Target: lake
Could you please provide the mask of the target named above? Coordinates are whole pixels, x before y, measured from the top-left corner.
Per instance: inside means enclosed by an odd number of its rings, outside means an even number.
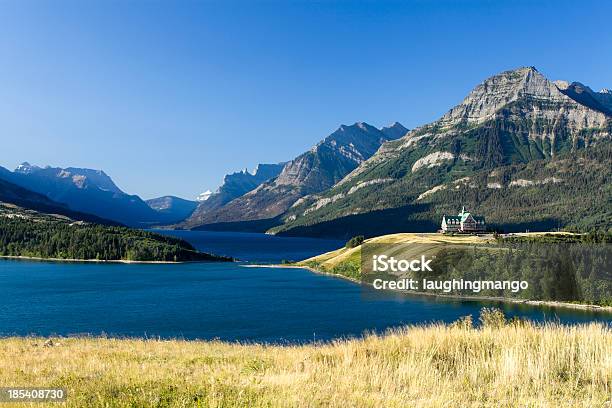
[[[251,268],[232,263],[130,264],[65,263],[0,260],[0,335],[50,335],[105,334],[114,336],[207,339],[217,338],[230,341],[297,343],[358,336],[367,331],[380,332],[392,327],[441,321],[450,322],[470,313],[476,318],[481,307],[492,303],[451,300],[383,293],[341,279],[292,268]],[[338,247],[342,242],[299,238],[283,238],[258,234],[173,231],[203,250],[234,256],[246,261],[263,262],[277,262],[281,259],[298,259]],[[593,320],[612,322],[612,315],[560,309],[540,308],[509,304],[501,305],[508,315],[529,317],[534,320],[557,320],[566,323],[578,323]]]
[[[301,260],[340,248],[345,245],[344,241],[295,237],[282,237],[257,233],[199,231],[163,230],[152,230],[152,231],[181,238],[186,240],[199,250],[219,255],[231,256],[242,261],[262,263],[279,263],[283,260],[293,261]]]

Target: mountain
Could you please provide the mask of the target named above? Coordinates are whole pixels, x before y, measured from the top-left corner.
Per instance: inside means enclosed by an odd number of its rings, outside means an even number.
[[[211,190],[207,190],[202,193],[201,193],[196,197],[196,201],[198,202],[202,202],[208,200],[213,194],[213,192]]]
[[[597,93],[597,98],[600,103],[606,107],[609,111],[612,110],[612,91],[606,88],[604,88]]]
[[[26,189],[17,185],[4,180],[2,176],[10,172],[2,167],[0,167],[0,201],[5,209],[11,206],[48,214],[54,214],[60,216],[67,217],[74,220],[84,221],[107,225],[120,225],[117,223],[103,219],[90,214],[82,213],[69,209],[66,205],[56,202],[41,194]]]
[[[43,168],[24,162],[12,172],[6,170],[0,174],[3,179],[24,188],[43,195],[56,202],[62,203],[72,210],[75,211],[93,214],[99,217],[127,225],[132,226],[144,227],[170,221],[169,217],[154,210],[136,195],[129,195],[120,190],[106,173],[100,170],[95,170],[79,168],[61,168],[47,167]]]
[[[399,139],[408,133],[410,131],[398,122],[394,122],[391,126],[383,127],[379,130],[384,134],[391,140]]]
[[[384,132],[366,123],[360,122],[349,126],[343,125],[312,148],[284,165],[280,174],[240,197],[233,200],[222,207],[204,214],[195,221],[187,224],[192,228],[205,224],[260,222],[263,220],[272,220],[282,214],[304,197],[328,189],[357,167],[361,163],[373,155],[383,143],[393,139],[406,129],[397,122]]]
[[[173,196],[164,196],[162,197],[146,200],[147,205],[159,213],[165,215],[170,222],[179,222],[186,219],[191,215],[198,205],[197,201],[192,201]]]
[[[214,211],[219,211],[225,205],[231,201],[251,191],[264,182],[276,177],[281,171],[286,163],[279,163],[277,164],[258,164],[253,173],[250,173],[246,168],[242,171],[229,174],[224,177],[223,184],[219,187],[215,193],[209,194],[203,193],[198,196],[199,205],[188,220],[182,226],[189,227],[195,225],[201,225],[208,214]]]
[[[401,138],[383,145],[380,150],[332,188],[321,193],[312,195],[296,204],[282,216],[282,224],[269,232],[292,235],[345,236],[358,234],[371,235],[405,230],[414,231],[436,231],[443,213],[455,213],[464,205],[477,214],[484,215],[491,226],[506,230],[565,228],[610,228],[612,196],[610,163],[612,158],[611,148],[612,118],[608,110],[609,91],[596,93],[583,85],[550,81],[533,67],[523,67],[493,76],[474,88],[464,100],[436,121],[411,131]]]
[[[612,114],[612,94],[609,90],[605,89],[599,92],[595,92],[589,87],[578,82],[569,83],[565,81],[555,81],[555,84],[561,92],[578,102],[595,110],[605,113],[609,115]]]

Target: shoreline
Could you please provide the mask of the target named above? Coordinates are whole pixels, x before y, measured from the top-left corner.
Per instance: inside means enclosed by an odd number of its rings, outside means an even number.
[[[572,303],[566,302],[537,300],[517,299],[500,297],[486,296],[471,296],[433,293],[427,292],[403,290],[388,290],[390,291],[410,295],[471,301],[488,301],[508,303],[540,307],[545,307],[580,310],[587,311],[608,313],[612,314],[612,306],[604,306],[589,304]],[[240,265],[246,267],[290,268],[305,269],[313,273],[335,277],[350,281],[350,282],[361,285],[366,283],[346,276],[318,270],[308,266],[272,264],[270,265],[259,264],[255,265]],[[366,285],[372,286],[370,283]]]
[[[62,262],[69,263],[76,263],[80,262],[89,263],[110,263],[133,264],[178,264],[196,262],[207,262],[205,261],[144,261],[122,260],[108,260],[86,259],[74,259],[70,258],[66,259],[62,258],[45,258],[41,257],[21,256],[16,256],[0,255],[0,259],[15,260],[25,260],[44,261],[62,263]]]
[[[604,306],[589,304],[585,304],[553,301],[518,299],[488,296],[473,296],[442,294],[426,292],[402,290],[397,289],[388,291],[411,295],[471,301],[488,301],[527,305],[529,306],[559,308],[609,313],[612,313],[612,306]],[[25,256],[16,256],[0,255],[0,260],[4,259],[9,260],[28,260],[45,262],[64,263],[105,263],[128,264],[178,264],[208,262],[206,261],[150,261],[116,260],[76,259],[48,258]],[[365,284],[362,281],[349,277],[320,270],[308,266],[273,264],[240,264],[239,267],[252,268],[275,268],[304,269],[316,274],[334,277],[350,281],[355,284]]]

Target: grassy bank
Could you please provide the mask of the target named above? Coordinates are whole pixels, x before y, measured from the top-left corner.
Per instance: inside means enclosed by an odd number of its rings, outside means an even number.
[[[515,302],[579,308],[612,310],[612,282],[606,272],[610,263],[609,235],[596,236],[562,232],[544,233],[524,233],[496,238],[492,234],[480,236],[462,235],[447,235],[435,233],[399,233],[368,239],[357,245],[351,245],[298,262],[292,265],[307,268],[313,271],[345,277],[356,282],[372,282],[373,277],[382,277],[373,273],[371,263],[366,271],[362,271],[362,257],[369,261],[374,254],[392,256],[398,259],[419,259],[422,255],[432,260],[433,272],[388,272],[389,276],[395,279],[407,278],[445,281],[464,279],[470,281],[505,280],[525,281],[529,284],[526,290],[515,292],[492,289],[478,292],[455,290],[449,292],[416,290],[408,292],[437,296],[491,300],[506,300]]]
[[[442,245],[452,244],[459,245],[474,245],[483,244],[493,241],[493,236],[474,236],[470,235],[458,236],[445,235],[436,233],[398,233],[368,239],[364,241],[369,244],[403,244],[407,245],[414,244],[417,248],[418,255],[426,251],[434,250]],[[320,272],[342,276],[348,278],[357,282],[361,281],[361,245],[354,247],[345,247],[298,262],[296,265],[307,267]]]
[[[418,255],[429,249],[434,249],[443,245],[475,245],[491,243],[495,241],[493,234],[480,236],[468,235],[448,235],[436,233],[397,233],[371,238],[364,241],[369,244],[402,244],[418,246]],[[345,247],[298,262],[296,265],[318,269],[323,272],[344,275],[360,280],[361,245],[352,248]],[[571,236],[575,234],[560,232],[549,232],[547,233],[523,233],[513,234],[513,237],[527,239],[539,239],[547,236],[556,237]]]
[[[604,407],[612,393],[612,332],[600,324],[575,327],[552,325],[538,327],[528,323],[503,323],[495,313],[489,313],[483,328],[474,330],[469,324],[439,325],[405,328],[380,336],[372,335],[360,340],[348,340],[322,345],[286,346],[242,345],[217,342],[204,342],[83,338],[53,339],[53,345],[40,338],[9,338],[0,340],[0,385],[67,387],[69,396],[66,406],[77,407],[176,407],[193,406],[230,407],[325,406],[340,407],[385,406],[389,407],[490,406]]]

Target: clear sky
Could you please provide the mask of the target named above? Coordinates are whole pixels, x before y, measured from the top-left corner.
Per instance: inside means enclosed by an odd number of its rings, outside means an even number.
[[[459,101],[477,84],[494,73],[521,66],[534,65],[549,78],[580,81],[596,89],[612,86],[612,1],[426,1],[258,2],[46,1],[0,1],[0,165],[11,169],[24,160],[39,165],[90,167],[105,170],[124,191],[147,198],[169,194],[192,198],[203,190],[216,188],[225,173],[255,166],[258,162],[277,162],[291,159],[343,124],[365,121],[379,127],[398,120],[409,128],[433,121]]]

